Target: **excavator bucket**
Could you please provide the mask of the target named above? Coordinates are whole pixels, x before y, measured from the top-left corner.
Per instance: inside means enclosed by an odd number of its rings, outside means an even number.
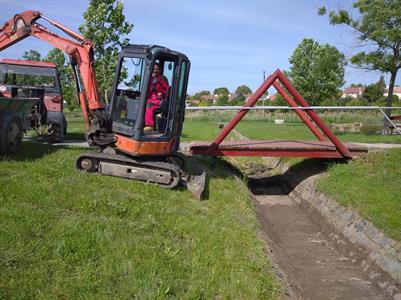
[[[186,186],[189,191],[193,193],[194,197],[199,200],[202,200],[206,186],[207,174],[205,170],[201,170],[203,171],[198,175],[190,175],[188,180],[186,182]]]

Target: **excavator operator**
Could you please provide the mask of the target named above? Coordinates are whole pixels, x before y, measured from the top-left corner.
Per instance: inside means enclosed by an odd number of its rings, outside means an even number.
[[[167,96],[167,92],[169,88],[168,80],[165,76],[161,74],[161,68],[159,64],[155,64],[154,67],[150,85],[149,90],[146,109],[145,116],[145,124],[144,131],[155,131],[155,110],[160,107],[161,101],[165,100]]]

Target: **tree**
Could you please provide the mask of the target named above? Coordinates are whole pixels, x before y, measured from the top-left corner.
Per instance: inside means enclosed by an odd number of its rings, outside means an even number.
[[[294,86],[312,105],[316,105],[327,99],[337,97],[340,93],[340,87],[345,83],[344,78],[344,73],[345,59],[344,55],[333,46],[327,44],[321,45],[312,39],[305,38],[294,51],[289,60],[291,67],[289,72],[287,72]]]
[[[63,99],[68,103],[70,108],[73,109],[78,102],[76,98],[77,96],[75,86],[75,82],[71,66],[66,60],[65,54],[61,50],[57,48],[52,48],[43,60],[44,61],[49,61],[55,63],[60,77],[61,89],[62,89]]]
[[[373,103],[380,100],[383,96],[385,92],[386,87],[385,83],[384,78],[385,77],[381,76],[379,81],[376,83],[366,86],[365,90],[362,95],[362,98],[365,100],[369,103]]]
[[[123,12],[124,5],[122,1],[110,0],[91,0],[88,8],[83,15],[85,20],[84,24],[79,27],[80,32],[88,39],[92,41],[96,46],[94,50],[94,55],[96,62],[95,66],[97,79],[101,95],[104,101],[108,102],[111,92],[113,80],[118,58],[119,48],[124,45],[128,44],[128,39],[123,37],[132,31],[133,25],[126,21]]]
[[[237,94],[237,95],[231,102],[232,105],[244,105],[246,98],[246,96],[242,94]]]
[[[245,85],[241,85],[239,86],[238,86],[236,90],[235,89],[235,93],[238,95],[241,95],[252,94],[252,90],[247,86]]]
[[[32,74],[31,75],[25,74],[24,75],[20,74],[16,76],[16,84],[19,85],[23,85],[40,86],[46,83],[46,78],[41,76],[37,76]],[[37,61],[41,61],[41,54],[37,51],[32,49],[28,51],[24,51],[22,58],[24,60]]]
[[[222,94],[224,95],[219,96],[216,103],[219,106],[224,106],[228,105],[229,99],[229,98],[227,94]]]
[[[221,87],[214,89],[213,94],[222,95],[227,95],[229,94],[229,90],[225,87]]]
[[[201,96],[206,96],[211,94],[210,91],[206,90],[201,91],[194,94],[191,98],[193,99],[200,100],[201,98]]]
[[[30,49],[32,50],[26,51],[25,51],[22,57],[22,59],[26,60],[37,61],[41,61],[41,55],[38,51],[34,50]]]
[[[364,0],[358,0],[353,5],[354,9],[358,10],[358,14],[351,14],[347,11],[343,9],[336,11],[330,11],[329,16],[330,24],[335,25],[344,24],[354,29],[361,46],[365,46],[366,51],[361,51],[355,54],[350,60],[356,67],[368,70],[375,70],[390,74],[390,80],[386,106],[392,106],[393,92],[397,74],[401,67],[401,0],[388,0],[384,1]],[[327,9],[323,7],[319,9],[319,14],[323,15],[327,13]],[[385,132],[388,132],[389,123],[385,119]],[[385,111],[388,117],[392,114],[390,109]]]

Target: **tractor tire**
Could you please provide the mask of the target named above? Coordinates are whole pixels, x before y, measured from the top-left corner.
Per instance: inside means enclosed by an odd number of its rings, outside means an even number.
[[[17,152],[20,148],[22,140],[23,135],[22,124],[19,118],[12,115],[1,116],[0,127],[0,154],[11,154]]]
[[[50,126],[48,130],[49,136],[49,142],[52,143],[59,143],[63,141],[64,137],[64,128],[58,124],[50,124]]]

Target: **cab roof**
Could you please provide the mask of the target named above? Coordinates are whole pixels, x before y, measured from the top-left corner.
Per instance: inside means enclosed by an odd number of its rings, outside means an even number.
[[[150,50],[153,53],[160,51],[162,51],[168,54],[169,54],[177,56],[187,59],[189,58],[184,54],[177,51],[175,51],[163,46],[151,44],[128,44],[122,48],[123,52],[125,51],[129,52],[133,51],[134,52],[146,52]]]
[[[0,63],[13,65],[32,66],[37,67],[52,68],[56,68],[56,65],[52,62],[34,61],[28,60],[10,59],[0,59]]]

